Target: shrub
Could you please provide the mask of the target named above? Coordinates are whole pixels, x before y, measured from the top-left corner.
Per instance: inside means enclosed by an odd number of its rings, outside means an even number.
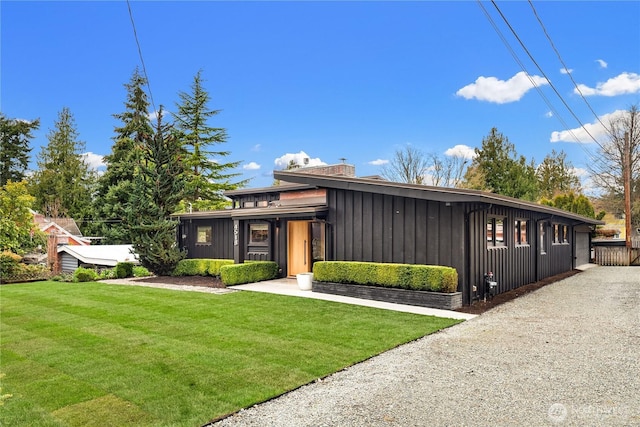
[[[22,258],[20,255],[13,253],[9,251],[4,251],[0,253],[0,277],[4,277],[12,275],[20,262],[21,262]]]
[[[133,266],[132,272],[134,277],[147,277],[152,275],[152,273],[146,268],[142,266]]]
[[[72,273],[64,273],[64,272],[59,274],[52,277],[51,279],[52,281],[63,282],[73,282],[74,278]]]
[[[222,282],[228,286],[236,285],[274,279],[278,274],[278,263],[271,261],[255,261],[241,264],[231,264],[223,265],[220,269]]]
[[[111,268],[107,269],[103,269],[99,271],[98,276],[98,280],[113,279],[117,278],[116,277],[116,273],[115,268]]]
[[[347,283],[378,286],[451,293],[456,292],[458,284],[458,277],[457,272],[454,268],[442,266],[360,262],[324,261],[315,263],[313,270],[315,280],[328,282]]]
[[[85,282],[94,281],[98,278],[98,274],[95,270],[83,267],[79,267],[74,271],[73,276],[74,282]]]
[[[116,264],[115,269],[115,274],[116,278],[124,278],[133,277],[133,270],[134,264],[130,262],[120,262]]]
[[[182,259],[177,265],[171,274],[174,276],[208,276],[221,277],[221,267],[225,265],[233,265],[234,261],[227,259]]]

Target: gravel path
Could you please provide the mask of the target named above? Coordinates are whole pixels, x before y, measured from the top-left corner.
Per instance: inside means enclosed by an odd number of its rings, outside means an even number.
[[[596,267],[556,283],[496,308],[474,319],[388,352],[268,402],[240,412],[215,424],[215,427],[232,426],[480,426],[542,426],[549,425],[602,426],[640,425],[640,267]]]

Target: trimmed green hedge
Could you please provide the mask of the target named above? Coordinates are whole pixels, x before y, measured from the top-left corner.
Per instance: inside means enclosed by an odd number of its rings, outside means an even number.
[[[458,275],[454,268],[441,266],[362,262],[332,261],[315,262],[313,268],[314,280],[326,282],[345,283],[417,290],[452,293],[457,291]]]
[[[241,284],[250,283],[273,279],[277,278],[278,272],[278,263],[271,261],[252,261],[241,264],[223,265],[220,269],[222,282],[227,286],[237,285]]]
[[[172,273],[173,276],[210,276],[221,277],[221,268],[226,265],[232,265],[235,261],[227,259],[184,259],[179,261]]]
[[[134,264],[130,262],[118,262],[115,267],[115,274],[116,278],[125,278],[134,277],[133,272]]]

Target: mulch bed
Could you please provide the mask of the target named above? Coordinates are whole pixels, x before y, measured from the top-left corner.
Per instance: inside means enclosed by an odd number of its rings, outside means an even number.
[[[463,306],[455,311],[473,314],[481,314],[499,305],[523,295],[532,292],[545,286],[572,276],[581,272],[578,270],[573,270],[552,276],[537,282],[529,284],[507,292],[499,294],[491,299],[487,299],[486,303],[484,300],[474,301],[472,305],[468,306]]]

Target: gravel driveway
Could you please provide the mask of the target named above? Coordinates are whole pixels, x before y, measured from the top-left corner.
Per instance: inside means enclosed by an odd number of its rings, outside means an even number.
[[[533,426],[557,425],[594,426],[640,425],[640,267],[595,267],[500,306],[478,317],[446,330],[400,347],[268,402],[240,412],[215,424],[216,427],[229,426]]]

